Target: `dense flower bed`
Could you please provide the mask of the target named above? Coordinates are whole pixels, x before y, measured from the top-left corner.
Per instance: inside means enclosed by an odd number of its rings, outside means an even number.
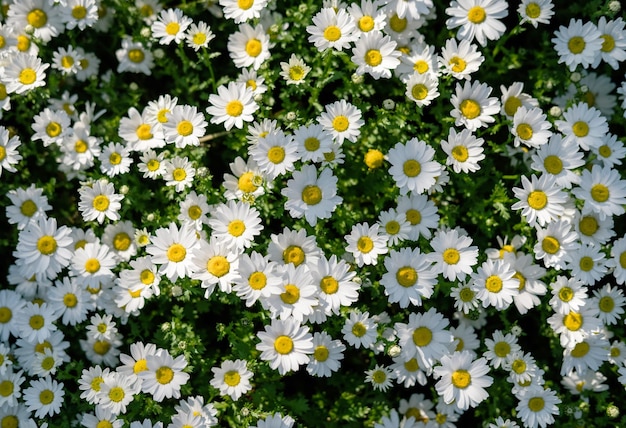
[[[0,426],[5,427],[365,427],[578,427],[623,426],[626,349],[624,319],[626,270],[625,205],[626,31],[619,1],[553,2],[549,0],[463,0],[313,1],[3,0],[0,30],[0,189],[2,196],[0,320]]]

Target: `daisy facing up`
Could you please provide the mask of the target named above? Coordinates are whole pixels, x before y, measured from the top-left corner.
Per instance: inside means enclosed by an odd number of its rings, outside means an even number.
[[[360,267],[364,265],[376,265],[378,256],[388,252],[387,241],[387,236],[383,234],[379,234],[379,225],[376,223],[371,226],[367,223],[361,223],[353,226],[350,234],[344,237],[347,243],[346,251],[352,253],[355,259],[356,264]]]
[[[205,291],[204,297],[208,299],[213,292],[216,285],[219,285],[220,290],[226,293],[230,293],[232,289],[231,284],[236,275],[238,260],[238,253],[231,251],[227,242],[213,238],[208,241],[200,239],[195,247],[191,256],[192,266],[192,271],[191,278],[202,281],[201,286]]]
[[[533,248],[536,260],[542,260],[546,268],[553,267],[558,270],[566,269],[566,262],[570,260],[570,255],[567,253],[576,249],[579,244],[577,242],[577,233],[572,229],[572,225],[567,220],[562,219],[548,223],[547,228],[536,228],[536,243]]]
[[[380,284],[385,287],[385,293],[388,297],[390,303],[399,303],[401,308],[406,308],[411,304],[417,306],[421,306],[423,298],[427,299],[432,295],[436,281],[437,273],[431,270],[431,263],[427,257],[420,252],[419,248],[412,249],[408,248],[403,248],[398,251],[393,250],[385,258],[384,263],[387,271],[380,280]]]
[[[234,126],[239,129],[243,128],[244,122],[252,122],[254,118],[253,115],[259,107],[253,98],[253,91],[243,83],[229,82],[228,86],[221,85],[217,88],[218,94],[211,94],[208,101],[210,105],[206,110],[211,117],[210,122],[216,124],[224,123],[224,127],[228,131]]]
[[[32,380],[29,387],[24,390],[23,396],[26,406],[30,412],[34,412],[35,418],[42,418],[60,413],[63,402],[63,398],[65,394],[64,384],[56,381],[49,376],[43,378]]]
[[[176,105],[169,114],[168,120],[162,125],[164,138],[168,143],[174,142],[177,148],[184,148],[189,145],[198,147],[200,138],[204,136],[207,123],[202,114],[198,112],[196,106],[184,105]]]
[[[309,362],[306,368],[307,372],[313,376],[320,377],[329,377],[340,368],[342,359],[344,358],[343,353],[346,349],[345,345],[339,340],[334,340],[325,331],[320,332],[315,332],[313,336],[313,343],[314,349],[313,353],[309,358]]]
[[[519,5],[517,11],[521,17],[520,22],[522,26],[525,22],[529,22],[534,28],[538,28],[538,24],[549,24],[550,20],[554,14],[552,0],[522,0]]]
[[[400,51],[396,50],[397,43],[381,32],[369,32],[364,34],[355,42],[355,46],[352,50],[353,56],[350,58],[357,67],[356,73],[361,75],[368,73],[376,80],[382,77],[387,79],[391,77],[391,71],[395,69],[400,63]]]
[[[262,341],[256,345],[256,349],[261,352],[260,359],[267,361],[272,369],[278,370],[280,375],[284,375],[289,372],[298,370],[299,366],[309,363],[309,355],[314,353],[313,337],[309,331],[309,327],[300,325],[295,319],[290,317],[285,320],[281,320],[273,319],[270,325],[266,325],[263,332],[257,332],[257,337]]]
[[[270,58],[270,40],[266,30],[259,24],[254,27],[246,23],[239,24],[239,30],[229,35],[227,47],[230,56],[236,67],[241,68],[251,67],[255,70],[258,70],[264,62]]]
[[[95,182],[90,186],[86,185],[79,189],[80,198],[78,208],[82,215],[84,221],[96,221],[102,225],[106,217],[112,221],[116,221],[121,218],[119,212],[121,206],[121,202],[124,197],[123,195],[115,193],[114,184],[103,179]]]
[[[349,313],[349,317],[345,321],[344,325],[341,331],[344,339],[350,345],[356,348],[362,347],[366,349],[371,348],[376,341],[378,336],[377,329],[378,325],[367,311],[362,313],[358,310],[354,310]]]
[[[591,22],[587,22],[583,24],[583,20],[571,18],[567,27],[561,24],[551,40],[559,57],[558,63],[565,63],[571,72],[575,71],[579,64],[586,69],[594,63],[596,56],[600,54],[602,46],[602,35],[595,24]]]
[[[442,150],[447,154],[446,165],[451,165],[455,173],[469,173],[478,171],[480,168],[479,162],[485,159],[484,151],[483,147],[484,139],[475,137],[469,129],[463,129],[459,134],[452,126],[449,131],[448,139],[440,142]]]
[[[571,185],[580,183],[580,175],[574,171],[585,164],[584,153],[579,150],[579,147],[574,140],[562,138],[561,134],[555,132],[549,139],[547,143],[539,147],[532,155],[532,161],[531,168],[539,172],[542,176],[549,175],[556,178],[556,183],[560,188],[569,189],[573,186]]]
[[[161,45],[168,45],[172,42],[179,44],[185,39],[185,31],[192,22],[192,19],[184,15],[184,13],[179,8],[163,10],[159,13],[157,20],[152,23],[151,28],[153,38],[158,40]]]
[[[621,179],[620,175],[615,169],[607,167],[602,167],[598,165],[594,165],[591,170],[583,169],[581,180],[579,187],[574,188],[572,192],[577,199],[585,201],[582,210],[582,214],[593,212],[598,214],[601,220],[611,216],[619,216],[625,213],[626,199],[626,180]]]
[[[246,203],[231,200],[226,203],[220,204],[216,206],[209,221],[209,225],[212,230],[212,236],[224,241],[231,250],[237,252],[243,252],[243,250],[251,246],[256,236],[260,234],[263,228],[258,210]]]
[[[132,38],[126,36],[122,40],[120,49],[116,50],[116,57],[119,63],[116,72],[121,73],[126,71],[134,73],[142,73],[147,75],[151,75],[151,70],[154,66],[154,57],[151,51],[139,41],[133,41]]]
[[[298,85],[305,83],[305,79],[307,75],[312,69],[304,62],[304,60],[292,53],[288,61],[289,62],[280,62],[281,69],[280,76],[283,77],[288,85]]]
[[[142,380],[141,387],[142,392],[153,395],[152,396],[155,401],[160,402],[165,398],[179,398],[181,394],[180,389],[188,380],[190,375],[183,371],[187,366],[187,362],[183,354],[173,358],[167,350],[160,349],[154,354],[150,354],[146,355],[146,365],[147,369],[138,373],[139,378]]]
[[[604,138],[609,132],[607,120],[596,107],[589,107],[587,103],[582,101],[571,106],[563,112],[563,120],[556,120],[555,124],[558,130],[562,132],[566,140],[572,140],[576,142],[582,150],[598,149],[604,142]]]
[[[353,142],[357,140],[361,132],[361,128],[364,124],[361,111],[355,106],[342,99],[342,100],[326,105],[324,110],[318,119],[319,124],[333,135],[335,141],[341,145],[346,140]]]
[[[238,360],[227,360],[223,361],[220,367],[216,367],[210,368],[214,375],[209,384],[219,390],[221,395],[228,395],[233,401],[237,401],[241,396],[249,391],[252,387],[250,383],[253,374],[248,368],[245,360],[236,359]]]
[[[398,143],[388,151],[388,159],[391,166],[389,171],[396,183],[402,195],[412,192],[416,194],[423,193],[434,185],[436,181],[436,177],[441,174],[442,168],[440,164],[434,160],[435,150],[425,142],[416,138],[412,138],[404,144]]]
[[[321,52],[327,49],[334,49],[340,51],[350,46],[351,42],[355,41],[358,37],[355,24],[353,19],[344,8],[335,9],[331,7],[322,8],[312,19],[313,25],[306,26],[306,32],[310,34],[308,41],[313,44]]]
[[[179,278],[189,277],[192,267],[191,255],[193,249],[197,243],[196,230],[192,227],[184,226],[179,229],[174,223],[170,223],[169,228],[161,228],[157,229],[152,239],[151,244],[146,247],[146,251],[152,258],[153,263],[159,265],[159,274],[165,274],[170,281],[175,281]]]
[[[249,146],[248,150],[250,158],[257,164],[259,169],[263,175],[270,181],[295,169],[295,164],[297,157],[298,146],[294,141],[292,135],[286,135],[282,130],[278,129],[269,133],[263,137],[261,137],[257,143]]]
[[[546,120],[546,116],[540,108],[534,108],[527,110],[524,106],[520,106],[514,115],[513,120],[513,125],[510,132],[515,136],[514,143],[516,148],[522,143],[528,147],[537,148],[547,143],[552,133],[549,129],[551,126],[550,122]]]
[[[542,386],[531,386],[520,393],[517,397],[519,401],[516,408],[517,414],[526,427],[533,428],[539,427],[543,428],[554,423],[554,416],[559,414],[558,404],[562,403],[556,394],[556,392]]]
[[[337,177],[333,176],[331,168],[324,168],[319,175],[316,167],[312,165],[303,165],[300,171],[294,171],[292,178],[287,182],[287,186],[281,190],[281,194],[289,199],[285,202],[285,207],[293,218],[299,218],[304,217],[311,226],[316,226],[318,219],[326,219],[331,217],[333,212],[343,199],[337,195]]]
[[[484,308],[492,306],[497,310],[505,310],[513,301],[513,297],[518,294],[519,282],[515,277],[515,272],[509,263],[501,259],[493,260],[488,258],[477,270],[477,272],[472,274],[472,288],[476,293],[476,297],[481,300]]]
[[[174,187],[176,192],[182,192],[188,187],[192,186],[196,172],[193,162],[186,157],[175,156],[171,159],[166,159],[162,162],[163,166],[163,171],[162,175],[164,180],[166,181],[166,185]]]
[[[455,94],[451,95],[451,102],[454,108],[450,114],[455,120],[455,126],[464,126],[472,132],[495,121],[494,115],[500,111],[500,105],[498,99],[494,97],[489,97],[493,89],[486,84],[476,81],[472,82],[466,81],[462,87],[458,82],[455,88]]]
[[[455,403],[456,407],[461,410],[466,410],[471,407],[475,407],[489,396],[486,390],[493,382],[493,378],[487,375],[489,372],[489,367],[485,358],[479,358],[475,360],[471,352],[467,351],[458,352],[448,355],[443,355],[440,360],[441,364],[433,369],[433,373],[434,377],[440,379],[435,386],[438,393],[447,404]]]
[[[514,210],[522,210],[522,215],[531,227],[537,225],[543,226],[559,218],[564,213],[564,207],[568,200],[567,194],[556,184],[556,180],[553,176],[545,174],[538,178],[533,174],[530,181],[526,176],[521,176],[522,188],[514,187],[513,192],[518,201],[510,207]]]
[[[476,72],[484,61],[484,57],[474,44],[467,40],[462,40],[457,44],[456,39],[452,38],[447,40],[445,45],[442,49],[441,54],[438,58],[439,68],[442,74],[451,75],[455,78],[461,80],[471,80],[471,73]]]
[[[261,13],[268,3],[268,0],[251,0],[245,1],[223,0],[219,0],[219,4],[223,7],[224,18],[231,19],[237,24],[238,24],[257,18],[259,18]]]
[[[442,273],[445,278],[451,281],[459,280],[463,281],[467,276],[473,272],[473,266],[477,263],[478,255],[478,247],[472,245],[472,239],[457,229],[453,229],[448,231],[440,230],[436,233],[430,243],[434,251],[428,255],[434,263],[433,270],[437,272]]]
[[[438,80],[436,76],[430,73],[421,74],[416,72],[411,74],[406,81],[406,91],[405,93],[406,97],[415,102],[418,107],[421,107],[430,105],[431,101],[438,97],[440,94],[438,90]]]
[[[504,0],[477,0],[475,1],[463,0],[458,1],[454,0],[444,12],[450,17],[446,21],[446,26],[450,30],[460,27],[456,36],[460,40],[467,40],[471,42],[475,39],[481,46],[485,46],[489,40],[497,40],[505,31],[507,27],[500,21],[508,15],[508,3]]]

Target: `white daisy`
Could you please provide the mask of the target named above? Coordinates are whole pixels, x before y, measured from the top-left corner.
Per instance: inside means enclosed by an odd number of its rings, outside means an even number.
[[[78,204],[78,208],[82,215],[84,221],[96,221],[101,224],[107,218],[112,221],[116,221],[120,219],[119,211],[121,207],[121,202],[124,197],[123,195],[115,193],[114,184],[103,179],[94,182],[91,186],[87,185],[82,186],[79,190],[80,199]]]
[[[265,325],[264,331],[257,333],[257,337],[262,341],[256,345],[256,349],[261,352],[260,358],[265,361],[269,362],[271,368],[278,371],[280,375],[284,375],[289,372],[298,370],[299,366],[309,363],[309,355],[314,352],[313,338],[307,326],[302,326],[297,321],[290,317],[285,320],[272,320],[270,325]]]
[[[571,72],[575,71],[578,65],[582,65],[585,69],[594,63],[596,56],[600,54],[602,46],[602,35],[595,24],[591,22],[587,22],[583,24],[583,20],[571,18],[567,27],[560,24],[558,31],[554,33],[555,37],[551,39],[559,58],[558,64],[565,63]]]
[[[477,0],[473,1],[465,0],[453,0],[444,12],[451,17],[446,20],[446,26],[450,30],[460,27],[456,36],[459,40],[467,40],[471,42],[475,39],[481,46],[485,46],[488,40],[497,40],[505,31],[507,27],[500,21],[508,15],[508,3],[504,0]]]
[[[356,74],[362,74],[368,73],[376,80],[382,77],[387,79],[391,77],[391,71],[395,69],[400,63],[399,57],[402,54],[396,50],[397,43],[388,36],[380,32],[368,32],[360,36],[355,42],[355,46],[352,50],[352,55],[351,60],[357,67]]]
[[[238,360],[227,360],[223,361],[220,367],[211,367],[214,377],[210,380],[210,385],[219,390],[221,395],[229,395],[233,401],[236,401],[245,393],[252,389],[250,382],[253,374],[248,368],[245,360],[236,359]]]
[[[387,241],[387,236],[383,234],[379,234],[379,224],[370,225],[366,223],[360,223],[353,226],[349,235],[344,237],[347,243],[346,251],[352,253],[355,259],[356,264],[360,267],[364,265],[376,265],[378,256],[388,252]]]
[[[172,281],[189,276],[192,268],[191,254],[193,249],[197,243],[196,231],[193,227],[183,226],[179,229],[174,223],[170,223],[168,228],[161,228],[157,229],[150,245],[146,246],[146,251],[152,258],[152,262],[159,265],[159,274],[163,274]]]
[[[209,225],[212,230],[212,236],[224,241],[233,251],[240,252],[252,245],[256,236],[260,234],[263,228],[258,210],[246,203],[233,201],[231,200],[224,204],[220,204],[215,207],[209,220]]]
[[[323,127],[332,134],[337,143],[342,144],[346,140],[354,143],[359,136],[361,132],[360,128],[364,125],[360,109],[342,99],[342,100],[326,105],[318,120]]]
[[[356,27],[353,19],[344,8],[336,9],[329,7],[324,7],[312,17],[313,25],[306,26],[306,32],[310,34],[308,41],[313,44],[320,52],[330,48],[340,51],[348,47],[351,42],[355,41],[359,37],[356,33]]]
[[[481,127],[486,127],[496,119],[492,116],[500,111],[500,106],[497,98],[489,96],[492,90],[487,84],[476,81],[471,83],[466,81],[462,87],[458,82],[455,88],[455,94],[451,95],[451,102],[454,108],[450,114],[455,120],[455,126],[464,126],[471,131],[474,131]]]

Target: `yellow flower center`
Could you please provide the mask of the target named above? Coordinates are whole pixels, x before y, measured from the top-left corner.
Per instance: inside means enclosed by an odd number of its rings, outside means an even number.
[[[108,341],[104,340],[100,340],[93,343],[93,350],[96,354],[100,355],[104,355],[108,353],[110,349],[111,345]]]
[[[0,420],[0,427],[5,428],[18,428],[20,423],[18,418],[14,415],[8,414],[10,415],[5,416],[1,419]]]
[[[108,395],[111,401],[115,402],[119,402],[123,400],[125,396],[125,392],[123,388],[118,386],[111,388]]]
[[[474,119],[478,117],[481,113],[481,109],[480,104],[475,101],[471,99],[466,99],[461,102],[460,106],[460,110],[463,115],[468,119]]]
[[[42,9],[36,8],[28,12],[26,17],[28,24],[37,29],[45,26],[48,20],[47,14]]]
[[[224,374],[224,381],[228,386],[233,387],[239,385],[241,378],[240,373],[236,370],[232,370],[227,372]]]
[[[500,341],[494,344],[494,352],[498,357],[503,358],[507,356],[510,353],[511,349],[510,345],[505,341]]]
[[[387,234],[392,235],[396,235],[400,230],[400,225],[397,221],[393,220],[391,220],[385,224],[385,230]]]
[[[302,192],[302,199],[305,204],[310,205],[317,205],[322,199],[322,190],[318,186],[314,185],[306,185]]]
[[[108,208],[110,204],[110,200],[109,199],[106,195],[100,194],[93,198],[92,205],[95,210],[100,211],[106,211]]]
[[[528,18],[533,19],[535,19],[539,17],[541,13],[541,9],[539,5],[537,3],[531,2],[533,3],[529,3],[526,7],[525,12]]]
[[[456,73],[460,73],[464,71],[467,65],[466,61],[456,55],[449,60],[449,65],[451,65],[452,71]]]
[[[505,113],[509,116],[514,116],[514,115],[518,108],[522,106],[522,102],[519,98],[514,96],[509,96],[505,102],[504,107]]]
[[[280,294],[280,298],[284,303],[292,305],[298,301],[300,296],[300,292],[298,287],[292,284],[285,285],[285,291]]]
[[[374,244],[372,239],[367,236],[363,236],[358,239],[357,244],[357,249],[362,253],[369,253],[374,248]]]
[[[560,300],[564,302],[568,302],[573,298],[575,293],[574,292],[570,287],[562,287],[559,291],[558,295]]]
[[[359,28],[362,32],[367,32],[371,31],[374,27],[375,23],[374,19],[371,16],[365,15],[360,18],[359,19],[357,24]]]
[[[474,6],[468,11],[468,15],[467,16],[469,21],[474,24],[479,24],[485,21],[486,17],[486,14],[485,9],[480,6]]]
[[[366,334],[367,330],[367,329],[364,324],[360,322],[356,322],[353,326],[351,330],[354,336],[358,337],[362,337]]]
[[[413,226],[421,223],[421,212],[415,209],[408,209],[405,215],[407,221]]]
[[[304,68],[298,65],[294,66],[290,67],[288,71],[289,78],[294,81],[299,81],[303,79],[305,74]]]
[[[140,373],[140,372],[148,370],[147,362],[146,359],[139,359],[134,363],[133,368],[133,372],[136,374]]]
[[[254,2],[254,0],[238,0],[238,7],[243,10],[247,10],[251,8],[253,6]]]
[[[283,259],[284,263],[293,263],[297,267],[305,261],[305,254],[301,247],[294,245],[289,245],[283,252]]]
[[[226,258],[226,257],[219,255],[210,258],[207,264],[207,271],[213,275],[219,278],[227,274],[230,270],[230,264]]]
[[[160,164],[159,160],[155,159],[150,159],[146,165],[148,170],[152,172],[153,172],[159,169],[160,165]]]
[[[393,31],[397,33],[401,33],[407,28],[408,20],[405,18],[401,18],[396,14],[395,14],[390,18],[389,22],[390,26]]]
[[[39,330],[44,326],[45,322],[45,320],[43,316],[37,314],[30,317],[29,322],[30,327],[34,330]]]
[[[315,348],[313,355],[315,360],[320,362],[324,362],[328,359],[329,355],[329,351],[327,347],[322,345],[320,345]]]
[[[72,17],[78,20],[84,19],[87,14],[87,10],[84,6],[80,5],[77,5],[72,8],[72,12],[71,13]]]
[[[421,170],[421,166],[419,162],[417,160],[413,159],[408,159],[410,160],[405,161],[403,165],[403,171],[406,176],[411,177],[415,177],[420,174]]]
[[[53,236],[48,235],[44,235],[38,239],[37,244],[37,248],[40,253],[44,255],[50,255],[55,252],[57,248],[57,243]]]
[[[377,384],[381,384],[385,382],[387,378],[387,376],[385,372],[381,370],[377,370],[372,374],[372,378],[375,383]]]
[[[543,398],[541,397],[532,397],[528,402],[528,406],[531,411],[536,412],[540,412],[545,406],[545,402]]]
[[[31,200],[30,199],[25,201],[21,204],[20,210],[21,214],[27,217],[31,217],[34,215],[38,208],[36,204]]]
[[[67,69],[71,68],[74,64],[74,58],[68,55],[61,57],[61,64],[63,68]]]
[[[556,254],[560,249],[560,245],[559,241],[555,238],[551,236],[547,236],[543,239],[542,244],[542,248],[546,253],[551,254]]]
[[[237,100],[233,100],[229,102],[228,103],[225,109],[227,114],[230,116],[234,117],[238,117],[239,116],[243,113],[244,107],[241,101]]]
[[[285,158],[286,154],[284,148],[280,146],[272,146],[268,151],[267,156],[269,161],[275,164],[280,164]]]
[[[247,41],[245,46],[245,50],[248,55],[252,57],[256,57],[261,53],[262,49],[262,43],[257,39],[251,39]]]
[[[3,380],[5,381],[0,382],[0,396],[6,397],[10,396],[13,392],[14,388],[14,385],[12,381],[8,380]]]
[[[421,347],[427,346],[432,340],[432,331],[428,328],[423,326],[415,329],[412,335],[413,342],[416,346]]]
[[[103,381],[103,378],[100,376],[96,377],[91,381],[91,382],[90,386],[93,391],[99,392],[101,389],[101,385]]]
[[[526,362],[522,359],[515,359],[511,365],[511,369],[517,374],[521,374],[525,372],[527,367]]]
[[[588,135],[589,131],[589,127],[587,123],[583,121],[576,121],[572,126],[572,130],[574,134],[578,137],[584,137]]]
[[[193,44],[199,46],[203,45],[206,42],[207,38],[206,34],[202,32],[198,32],[194,34],[193,33],[192,40]]]
[[[428,88],[423,84],[419,83],[414,85],[413,86],[411,90],[411,94],[415,100],[421,100],[425,99],[428,95]]]
[[[548,155],[544,160],[544,167],[548,173],[556,175],[560,173],[563,169],[563,164],[561,160],[558,156],[554,155]]]
[[[158,383],[165,385],[165,384],[169,384],[172,380],[174,376],[174,371],[169,367],[167,366],[163,366],[156,370],[155,376]]]
[[[111,165],[118,165],[121,163],[122,159],[122,155],[116,152],[112,152],[109,157],[109,161]]]
[[[184,168],[175,168],[172,173],[173,179],[176,181],[182,181],[186,179],[187,175],[187,173]]]
[[[451,265],[454,265],[458,263],[460,259],[460,254],[458,250],[454,248],[449,248],[444,251],[442,255],[443,259],[444,262]]]
[[[602,36],[603,42],[601,47],[601,51],[607,53],[612,51],[615,47],[615,41],[613,37],[609,34],[603,34]]]
[[[598,202],[605,202],[609,199],[610,195],[610,193],[608,187],[602,184],[595,184],[591,189],[591,193],[592,199]]]
[[[538,210],[542,210],[548,204],[548,199],[546,193],[540,190],[536,190],[531,192],[530,192],[527,198],[528,205],[533,209]]]
[[[153,272],[149,269],[144,269],[140,274],[140,281],[145,285],[149,285],[153,283],[155,279],[155,276]]]
[[[585,256],[580,259],[579,263],[579,267],[580,267],[582,271],[588,272],[592,270],[595,264],[592,258],[588,256]]]
[[[320,284],[320,289],[326,294],[334,294],[338,291],[339,285],[338,281],[333,277],[331,276],[326,276],[321,279]]]
[[[167,253],[167,257],[169,261],[176,263],[182,262],[186,256],[186,248],[182,245],[178,243],[174,243],[168,248]]]
[[[245,231],[246,227],[244,222],[240,220],[234,220],[229,223],[228,228],[228,233],[234,237],[238,237],[242,235]]]
[[[519,283],[518,290],[520,291],[524,290],[525,286],[526,278],[519,272],[515,272],[514,277],[514,278],[518,279]]]
[[[451,151],[452,156],[455,160],[459,162],[464,162],[468,160],[469,154],[468,148],[462,145],[456,145]]]
[[[125,251],[130,247],[131,243],[131,239],[129,235],[127,233],[123,232],[118,232],[114,237],[112,241],[114,249],[118,251]]]
[[[342,35],[340,28],[334,25],[330,25],[324,30],[323,35],[325,39],[331,42],[334,42],[340,39]]]
[[[78,300],[75,294],[73,293],[66,293],[63,298],[63,303],[66,307],[71,308],[73,308],[77,306]]]
[[[579,228],[580,232],[586,236],[592,236],[596,233],[599,228],[598,222],[595,217],[591,216],[585,216],[580,219],[579,224]]]
[[[503,286],[503,282],[501,278],[499,276],[495,275],[491,275],[486,279],[485,283],[485,287],[489,292],[494,293],[498,293],[502,290]]]
[[[187,136],[192,134],[193,130],[193,125],[190,121],[186,120],[181,120],[177,126],[177,132],[182,136]]]
[[[366,64],[372,67],[376,67],[382,63],[383,58],[379,50],[375,49],[371,49],[366,52],[364,60],[365,60]]]
[[[274,344],[274,348],[277,353],[284,355],[288,354],[292,351],[294,346],[293,341],[289,336],[284,335],[280,335],[275,339]]]
[[[129,49],[127,56],[130,61],[134,63],[140,63],[144,61],[145,57],[145,55],[142,49],[135,48],[130,50]]]
[[[365,155],[364,160],[365,164],[367,165],[369,169],[375,169],[381,167],[383,163],[384,159],[384,155],[380,150],[374,149],[369,149]]]
[[[39,399],[42,405],[48,405],[53,402],[54,398],[54,392],[48,389],[44,389],[46,390],[41,391],[39,395]]]
[[[162,123],[166,123],[168,121],[167,116],[167,114],[171,111],[168,109],[161,109],[157,114],[157,118],[158,122]]]
[[[601,156],[605,158],[609,158],[611,156],[612,152],[611,148],[610,147],[606,145],[603,145],[599,147],[598,152],[600,155]]]
[[[466,370],[459,369],[461,370],[456,370],[452,373],[451,378],[451,382],[456,388],[463,389],[467,388],[471,382],[471,377],[470,373]]]
[[[413,69],[420,74],[423,74],[429,70],[429,65],[426,61],[422,60],[417,60],[414,64]]]
[[[93,274],[99,271],[100,267],[100,263],[98,259],[94,258],[89,258],[85,263],[85,269],[87,273]]]
[[[460,290],[459,294],[459,298],[465,303],[470,302],[474,299],[475,295],[475,292],[468,287],[465,287]]]
[[[586,43],[583,37],[579,36],[573,36],[568,42],[568,48],[572,54],[579,54],[585,49],[586,45]]]
[[[418,370],[419,370],[419,365],[416,358],[414,357],[404,363],[404,368],[409,372],[414,372]]]
[[[612,312],[615,306],[615,302],[613,298],[610,296],[604,296],[599,300],[598,305],[599,307],[602,312],[608,313]]]
[[[74,145],[74,149],[76,153],[84,153],[87,151],[88,147],[87,143],[83,140],[80,140],[80,139],[76,141]]]
[[[201,217],[202,213],[202,209],[198,206],[196,205],[192,205],[194,206],[189,207],[188,212],[187,210],[188,215],[191,220],[197,220]]]
[[[180,26],[178,22],[173,21],[173,22],[168,23],[165,28],[165,32],[169,35],[171,36],[175,36],[179,31],[180,30]]]
[[[267,281],[267,277],[266,276],[263,272],[257,271],[251,274],[248,279],[248,283],[250,287],[251,288],[255,290],[259,290],[263,289],[266,285]]]
[[[252,193],[256,191],[258,187],[253,182],[254,173],[249,171],[244,173],[239,177],[238,182],[238,187],[242,192],[247,193]]]
[[[563,317],[563,323],[566,328],[571,331],[577,331],[582,327],[583,323],[583,316],[573,311]]]
[[[23,35],[19,35],[17,38],[17,45],[18,51],[22,52],[26,52],[30,49],[31,43],[31,41],[27,36]]]
[[[409,266],[406,266],[399,269],[396,274],[396,279],[399,284],[404,287],[411,287],[416,283],[418,279],[418,275],[417,271],[413,268]]]
[[[332,124],[333,128],[337,131],[339,132],[343,132],[347,130],[349,126],[349,121],[347,117],[343,115],[338,115],[333,119]]]
[[[525,123],[523,123],[518,125],[516,129],[518,137],[524,140],[529,140],[532,138],[533,134],[533,128],[529,125]]]

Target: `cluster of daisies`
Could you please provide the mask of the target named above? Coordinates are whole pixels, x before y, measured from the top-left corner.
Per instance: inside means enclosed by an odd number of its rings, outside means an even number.
[[[452,1],[445,9],[447,30],[457,32],[440,47],[430,45],[422,32],[436,16],[435,3],[429,0],[325,1],[304,28],[314,54],[343,56],[353,68],[352,81],[397,79],[412,107],[422,109],[439,100],[441,85],[449,85],[451,123],[446,138],[433,143],[413,136],[384,150],[370,149],[363,160],[370,170],[386,168],[394,186],[393,206],[342,231],[342,253],[334,254],[309,231],[332,218],[344,199],[338,190],[348,145],[359,144],[366,116],[358,106],[343,99],[328,103],[305,124],[289,128],[261,114],[268,85],[261,73],[272,58],[272,34],[282,31],[279,4],[265,0],[222,0],[207,7],[214,19],[232,20],[238,29],[227,37],[227,54],[241,74],[216,88],[201,107],[181,103],[175,94],[164,94],[120,117],[114,138],[93,132],[107,113],[88,102],[83,112],[74,107],[79,97],[65,92],[31,117],[29,141],[53,153],[60,172],[78,184],[74,213],[85,226],[68,226],[51,214],[53,207],[41,186],[16,184],[7,194],[6,218],[18,234],[5,290],[0,290],[0,423],[31,427],[64,411],[65,384],[55,377],[71,359],[64,331],[76,328],[85,333],[79,344],[88,364],[77,381],[81,398],[94,410],[76,416],[84,427],[203,427],[219,425],[219,411],[201,395],[182,396],[193,372],[185,357],[149,342],[126,343],[119,327],[141,316],[147,300],[179,297],[185,284],[198,284],[207,300],[216,293],[237,295],[243,307],[266,312],[269,322],[253,335],[258,359],[281,376],[301,370],[321,379],[340,373],[348,346],[373,356],[373,367],[361,375],[377,391],[433,385],[436,400],[413,392],[376,425],[382,427],[453,427],[463,413],[487,400],[495,377],[506,379],[517,402],[514,420],[498,418],[489,426],[541,428],[554,423],[561,401],[557,390],[546,385],[544,368],[519,343],[520,332],[499,330],[481,340],[478,330],[488,323],[488,314],[514,310],[523,315],[541,306],[551,313],[546,320],[563,351],[559,369],[563,387],[571,394],[608,389],[602,365],[616,365],[620,383],[626,385],[626,343],[612,335],[611,326],[622,324],[626,300],[620,287],[626,282],[626,236],[617,236],[614,219],[626,213],[626,181],[618,169],[626,155],[624,144],[609,128],[611,116],[626,108],[626,81],[619,88],[599,69],[605,65],[616,71],[626,58],[626,22],[622,19],[574,20],[558,29],[551,40],[559,65],[570,72],[572,85],[544,112],[545,102],[524,91],[524,81],[501,87],[498,98],[490,85],[473,78],[484,62],[488,44],[502,38],[510,6],[505,0]],[[76,45],[46,50],[48,43],[65,32],[108,31],[116,16],[98,0],[26,0],[10,2],[0,29],[0,111],[11,111],[11,100],[46,86],[47,72],[84,83],[99,76],[100,59]],[[463,226],[442,225],[440,208],[432,196],[444,193],[452,174],[478,174],[488,153],[478,133],[496,122],[508,125],[511,158],[519,153],[530,171],[512,191],[516,202],[511,206],[531,233],[501,238],[493,248],[479,248]],[[173,44],[202,52],[216,36],[207,22],[194,20],[175,7],[167,9],[156,0],[136,0],[132,8],[145,26],[140,40],[125,36],[115,53],[118,71],[151,75],[159,47]],[[209,174],[190,154],[210,138],[208,130],[223,127],[226,132],[245,130],[246,150],[229,164],[219,202],[194,188],[198,179]],[[167,187],[178,204],[178,214],[152,230],[139,227],[122,215],[132,192],[121,180],[128,176]],[[210,386],[234,402],[252,391],[256,377],[245,359],[225,359],[211,370]],[[123,414],[140,393],[156,402],[176,400],[171,421],[127,420]],[[19,176],[22,140],[6,126],[0,126],[0,172],[7,181]],[[555,13],[550,0],[522,0],[516,10],[520,25],[547,25]],[[293,226],[271,231],[256,202],[270,194],[279,199]],[[312,67],[293,53],[280,67],[285,85],[307,85]],[[397,316],[356,309],[364,286],[378,286]],[[457,311],[450,318],[429,301],[444,282],[454,284],[444,296]],[[294,417],[274,413],[258,421],[256,427],[292,427]],[[323,328],[329,319],[341,321],[336,338]],[[376,278],[359,274],[372,266],[382,273]]]

